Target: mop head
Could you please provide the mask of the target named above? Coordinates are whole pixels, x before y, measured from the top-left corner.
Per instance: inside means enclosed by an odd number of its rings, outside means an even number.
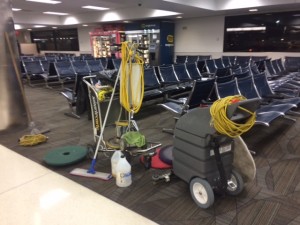
[[[80,176],[84,177],[93,178],[104,180],[110,180],[112,177],[113,176],[109,173],[98,172],[96,170],[95,173],[91,173],[86,169],[77,168],[73,170],[69,173],[72,175]]]
[[[34,134],[32,135],[26,135],[22,136],[19,140],[19,145],[24,146],[31,146],[38,145],[38,144],[46,142],[48,139],[48,137],[42,134]]]

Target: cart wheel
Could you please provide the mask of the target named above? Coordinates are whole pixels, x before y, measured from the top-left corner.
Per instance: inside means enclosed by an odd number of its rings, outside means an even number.
[[[193,199],[196,204],[200,207],[205,209],[210,207],[214,202],[214,194],[212,189],[210,185],[207,181],[202,179],[198,177],[194,178],[193,178],[190,183],[190,192]]]
[[[240,174],[236,171],[234,170],[231,171],[231,176],[229,180],[227,182],[227,188],[226,193],[229,195],[235,196],[241,193],[244,187],[244,183],[242,178]]]
[[[152,179],[155,183],[156,182],[161,179],[159,175],[160,174],[154,174],[152,175]]]

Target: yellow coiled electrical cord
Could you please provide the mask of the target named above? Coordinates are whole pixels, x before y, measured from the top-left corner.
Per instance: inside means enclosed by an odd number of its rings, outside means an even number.
[[[103,102],[106,98],[106,96],[108,93],[112,93],[113,89],[112,87],[105,87],[107,88],[103,88],[99,90],[98,94],[98,98],[99,102]]]
[[[34,134],[32,135],[26,135],[22,136],[19,140],[19,145],[24,146],[33,146],[47,141],[48,139],[48,137],[42,134]]]
[[[144,93],[144,70],[143,65],[144,63],[142,57],[139,56],[136,51],[138,44],[130,44],[127,42],[122,42],[122,48],[121,46],[122,56],[122,61],[120,81],[120,102],[123,107],[129,112],[133,113],[137,113],[140,109],[142,104]],[[138,70],[139,74],[133,74],[134,66],[138,66]]]
[[[254,125],[256,118],[256,113],[248,110],[240,106],[238,108],[245,111],[251,115],[247,120],[245,123],[241,124],[234,122],[227,117],[227,106],[228,106],[236,102],[238,102],[246,99],[245,97],[238,95],[234,96],[230,96],[216,100],[213,104],[210,109],[210,113],[212,118],[211,121],[212,126],[221,134],[223,134],[233,138],[237,137],[246,132]]]

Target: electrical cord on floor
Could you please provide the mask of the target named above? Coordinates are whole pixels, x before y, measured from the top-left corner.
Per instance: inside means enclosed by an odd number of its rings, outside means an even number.
[[[34,134],[32,135],[26,135],[22,136],[19,140],[19,145],[24,146],[33,146],[47,141],[48,139],[48,137],[42,134]]]
[[[227,116],[227,107],[230,105],[246,99],[245,97],[238,95],[234,96],[230,96],[216,100],[213,104],[210,109],[210,113],[212,118],[211,123],[214,128],[221,134],[223,134],[233,138],[237,137],[246,132],[254,125],[256,118],[256,113],[248,110],[240,106],[238,106],[238,108],[246,112],[250,115],[246,122],[242,123],[238,123],[231,120]]]

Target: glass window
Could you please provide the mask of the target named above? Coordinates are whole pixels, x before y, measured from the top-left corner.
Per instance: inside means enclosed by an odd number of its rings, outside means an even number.
[[[37,46],[39,50],[44,50],[65,51],[79,51],[79,46],[77,29],[65,29],[63,30],[54,30],[36,31],[32,31],[31,34],[31,39],[33,43],[37,43]]]
[[[225,17],[224,44],[224,52],[264,52],[268,51],[279,52],[296,52],[300,51],[300,27],[300,12],[286,12],[282,13],[274,13],[238,16],[231,16]]]

